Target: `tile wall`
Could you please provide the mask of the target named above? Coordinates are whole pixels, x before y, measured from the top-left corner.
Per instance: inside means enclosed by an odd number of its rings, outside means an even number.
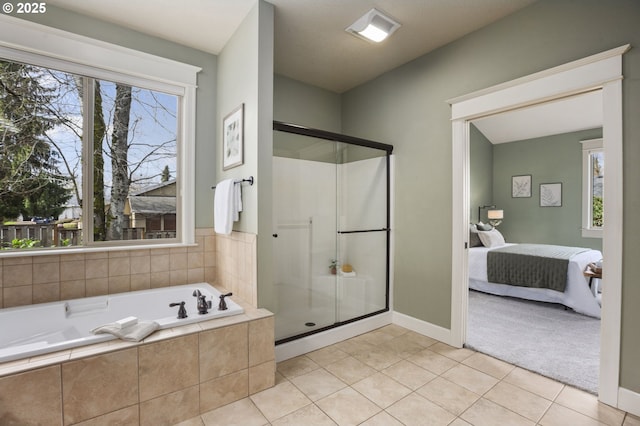
[[[235,232],[229,236],[216,235],[211,227],[196,229],[197,246],[186,248],[172,248],[117,251],[91,252],[80,254],[67,254],[13,257],[0,260],[0,307],[10,307],[160,287],[201,282],[218,283],[253,306],[257,305],[256,252],[256,235]]]

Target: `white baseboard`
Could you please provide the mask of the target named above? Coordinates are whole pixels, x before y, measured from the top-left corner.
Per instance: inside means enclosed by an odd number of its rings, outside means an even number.
[[[634,415],[640,416],[640,394],[625,388],[619,388],[618,395],[618,408]]]
[[[388,312],[338,327],[289,342],[277,345],[275,349],[276,362],[280,362],[339,342],[376,329],[392,323],[445,343],[454,346],[451,330],[415,318],[407,315],[396,312]]]
[[[400,326],[437,340],[452,346],[455,346],[451,330],[433,324],[398,312],[393,312],[393,323]]]
[[[286,343],[280,344],[275,347],[276,362],[280,362],[339,342],[356,336],[376,329],[392,323],[392,312],[386,312],[381,314],[318,333]]]

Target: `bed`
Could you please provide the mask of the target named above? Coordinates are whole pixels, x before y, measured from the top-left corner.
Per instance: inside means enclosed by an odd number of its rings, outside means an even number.
[[[589,263],[593,263],[602,260],[602,254],[599,250],[584,249],[571,256],[568,262],[566,282],[563,291],[554,290],[549,288],[538,288],[492,282],[488,280],[489,273],[487,265],[487,261],[490,251],[510,247],[518,246],[518,244],[505,243],[501,241],[487,244],[469,248],[469,288],[483,292],[497,295],[514,297],[531,300],[561,304],[579,313],[593,317],[600,318],[601,312],[599,295],[589,287],[589,282],[583,273]],[[494,277],[496,272],[491,271]],[[502,251],[511,250],[510,248]]]

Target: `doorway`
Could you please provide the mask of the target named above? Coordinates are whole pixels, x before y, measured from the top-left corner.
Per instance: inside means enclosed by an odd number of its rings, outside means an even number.
[[[622,56],[631,46],[626,45],[611,50],[474,93],[450,100],[452,111],[453,169],[452,296],[451,341],[455,346],[462,346],[466,339],[468,307],[468,275],[467,260],[468,256],[469,190],[470,185],[469,168],[469,142],[470,122],[480,117],[602,88],[603,126],[604,152],[612,176],[607,176],[604,190],[607,195],[604,207],[608,221],[603,234],[603,252],[607,262],[607,267],[603,274],[603,281],[607,283],[607,290],[603,297],[601,336],[600,378],[598,393],[600,401],[617,407],[618,401],[620,343],[620,331],[622,256]]]

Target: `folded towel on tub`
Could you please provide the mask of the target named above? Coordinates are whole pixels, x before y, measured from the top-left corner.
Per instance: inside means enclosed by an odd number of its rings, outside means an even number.
[[[138,323],[125,327],[120,328],[116,323],[105,324],[90,331],[95,334],[111,334],[125,341],[130,341],[139,342],[159,328],[159,324],[154,321],[139,321]]]

